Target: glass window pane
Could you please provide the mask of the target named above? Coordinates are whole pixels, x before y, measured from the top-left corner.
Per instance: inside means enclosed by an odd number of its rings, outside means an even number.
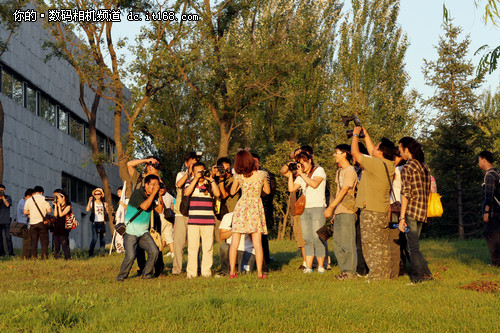
[[[13,87],[12,98],[19,104],[23,106],[24,106],[24,102],[23,93],[24,91],[22,82],[14,78],[13,81]]]
[[[86,188],[85,184],[79,181],[78,182],[78,200],[77,202],[82,205],[83,205],[86,203],[85,200],[85,193],[86,195],[85,186]]]
[[[3,94],[10,98],[12,98],[12,75],[8,73],[4,70],[2,74],[2,90]]]
[[[61,188],[63,191],[69,195],[70,195],[69,186],[70,186],[70,182],[69,178],[65,175],[63,173],[61,180]]]
[[[27,89],[27,108],[31,111],[36,114],[37,113],[36,110],[37,105],[36,102],[36,90],[28,86]]]
[[[56,110],[55,105],[52,104],[49,100],[44,97],[40,97],[40,116],[46,120],[51,124],[56,127]]]
[[[67,133],[68,127],[68,113],[63,109],[59,108],[59,116],[58,123],[59,129],[66,133]]]
[[[70,179],[70,185],[71,183],[70,190],[70,200],[73,202],[77,202],[77,181],[74,179]]]
[[[86,146],[90,148],[91,147],[90,142],[90,132],[89,128],[87,124],[85,124],[85,142]]]
[[[100,152],[105,152],[105,139],[102,135],[98,134],[97,136],[98,142],[98,147]]]
[[[76,119],[72,117],[70,117],[70,122],[69,120],[70,128],[70,135],[79,141],[83,143],[83,127],[81,123]]]

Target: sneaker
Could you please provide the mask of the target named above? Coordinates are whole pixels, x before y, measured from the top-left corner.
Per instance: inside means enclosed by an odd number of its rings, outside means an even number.
[[[168,252],[165,256],[165,257],[169,257],[174,258],[174,254],[172,252]]]
[[[313,270],[310,268],[306,268],[308,267],[304,268],[303,273],[310,274],[308,273],[313,273]]]
[[[317,272],[321,274],[324,274],[325,272],[325,268],[323,267],[318,267]]]
[[[302,265],[301,264],[298,268],[298,270],[302,270],[306,269],[306,266]]]
[[[355,278],[355,275],[353,274],[346,273],[342,273],[340,274],[335,276],[336,279],[341,280],[349,280]]]

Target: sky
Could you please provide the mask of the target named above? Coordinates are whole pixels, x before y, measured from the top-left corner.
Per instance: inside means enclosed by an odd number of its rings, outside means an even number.
[[[470,34],[471,43],[469,50],[470,58],[477,67],[481,56],[472,56],[478,48],[485,44],[492,46],[500,45],[500,27],[495,27],[490,21],[486,26],[483,21],[484,7],[475,8],[474,0],[449,0],[445,1],[435,0],[401,0],[401,6],[398,20],[410,43],[405,59],[407,72],[410,78],[408,90],[416,89],[424,99],[433,95],[433,88],[426,85],[422,72],[423,60],[437,60],[437,51],[434,47],[438,44],[439,36],[443,34],[442,26],[443,20],[443,2],[446,6],[450,17],[454,18],[454,24],[463,28],[461,39],[465,38],[466,34]],[[121,23],[116,26],[116,37],[127,37],[132,41],[139,30],[140,24],[122,19]],[[487,77],[481,89],[490,89],[494,91],[500,87],[500,68]],[[130,60],[130,55],[126,53],[128,60]]]

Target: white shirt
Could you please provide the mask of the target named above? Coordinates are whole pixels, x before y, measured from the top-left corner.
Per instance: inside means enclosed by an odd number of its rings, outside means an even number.
[[[250,236],[247,234],[242,234],[238,248],[238,251],[242,251],[251,253],[255,255],[255,251]],[[219,229],[229,230],[232,229],[232,223],[233,213],[228,213],[224,215],[224,216],[219,227]],[[231,242],[232,236],[227,239],[226,238],[226,243],[231,244]]]
[[[104,203],[100,204],[97,204],[94,200],[95,209],[95,213],[94,222],[103,222],[105,221],[104,208]]]
[[[39,194],[35,194],[30,198],[26,201],[24,209],[29,213],[29,225],[34,225],[43,222],[43,218],[47,213],[50,209],[50,204],[46,201],[44,196]],[[40,211],[38,210],[36,205],[35,205],[34,201],[35,199]],[[39,214],[41,210],[42,214]]]
[[[162,197],[165,208],[172,208],[172,203],[173,205],[174,198],[170,193],[166,192]]]
[[[305,193],[306,199],[306,203],[305,208],[326,207],[325,191],[326,185],[326,173],[322,167],[317,167],[314,171],[310,178],[319,177],[323,178],[323,179],[316,189],[312,187],[307,185],[307,184],[301,176],[298,176],[295,181],[295,183],[300,185],[302,189],[303,193]]]
[[[395,168],[395,174],[392,186],[396,200],[393,199],[393,196],[391,192],[390,197],[390,202],[391,204],[397,201],[401,202],[401,185],[402,187],[401,180],[401,170],[402,166],[400,166]]]

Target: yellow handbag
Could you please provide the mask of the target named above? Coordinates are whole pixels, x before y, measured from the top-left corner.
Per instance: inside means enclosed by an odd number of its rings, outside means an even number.
[[[441,201],[441,197],[442,196],[437,193],[430,193],[429,198],[428,204],[427,217],[441,217],[443,213],[443,207]]]

